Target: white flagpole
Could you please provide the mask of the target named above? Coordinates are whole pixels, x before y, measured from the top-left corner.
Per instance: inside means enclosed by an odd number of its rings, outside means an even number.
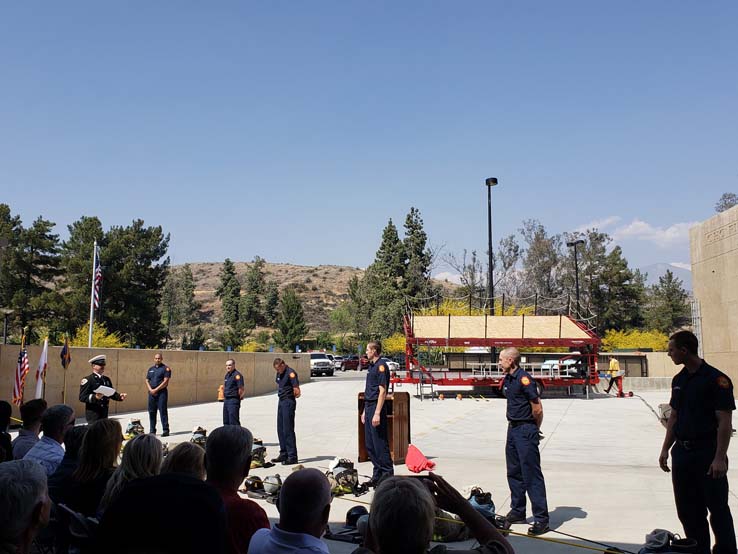
[[[92,274],[91,291],[90,306],[89,325],[88,344],[88,348],[92,347],[93,330],[94,314],[94,298],[97,256],[98,252],[96,239],[94,243],[93,254]]]

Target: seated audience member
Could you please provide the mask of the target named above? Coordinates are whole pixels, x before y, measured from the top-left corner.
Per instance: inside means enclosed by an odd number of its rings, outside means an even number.
[[[159,474],[162,458],[162,443],[154,434],[144,434],[136,436],[126,444],[122,454],[121,462],[109,480],[98,510],[99,514],[104,511],[127,483],[136,479],[154,476]]]
[[[14,459],[22,459],[38,440],[41,426],[41,418],[47,407],[46,401],[42,399],[34,399],[23,404],[20,408],[20,413],[22,421],[22,426],[17,437],[12,442]]]
[[[26,460],[17,460],[0,464],[0,534],[0,551],[4,554],[16,553],[25,554],[31,551],[31,544],[38,531],[49,523],[51,503],[47,493],[47,478],[43,467],[34,462]]]
[[[225,507],[217,491],[201,480],[185,474],[170,473],[132,481],[121,491],[104,512],[96,536],[100,543],[94,551],[107,554],[226,554],[228,535],[226,529]]]
[[[60,489],[64,483],[70,479],[72,474],[78,466],[79,462],[79,452],[83,438],[87,430],[87,425],[80,425],[68,428],[64,436],[64,444],[65,454],[60,464],[52,475],[48,479],[48,485],[49,495],[53,502],[58,503]]]
[[[65,504],[70,508],[89,517],[95,517],[109,479],[115,470],[123,439],[121,425],[116,419],[101,419],[89,425],[82,442],[77,469],[73,472],[69,481],[63,485],[60,497],[60,502]]]
[[[442,509],[457,514],[468,527],[480,546],[469,551],[481,554],[514,554],[512,547],[496,528],[450,485],[440,476],[430,473],[428,478],[422,480],[411,477],[392,477],[385,479],[376,490],[371,506],[365,543],[366,548],[356,549],[355,554],[370,551],[379,554],[425,554],[433,535],[436,505]],[[443,544],[433,549],[436,554],[445,549]],[[452,553],[461,553],[465,550],[447,549]]]
[[[248,429],[234,424],[215,429],[207,439],[205,453],[207,480],[221,495],[226,508],[229,542],[229,553],[247,554],[250,539],[256,531],[262,528],[269,529],[270,525],[265,512],[259,505],[250,500],[241,498],[238,494],[238,489],[250,470],[253,436]]]
[[[205,452],[202,447],[190,442],[184,442],[177,445],[164,459],[161,469],[161,474],[172,473],[177,473],[189,475],[201,480],[205,480],[205,464],[204,462]]]
[[[42,417],[41,426],[43,436],[26,454],[23,459],[34,461],[41,464],[45,469],[48,476],[52,475],[60,464],[64,456],[65,452],[62,446],[66,430],[74,426],[75,420],[73,408],[63,404],[53,406],[47,410]]]
[[[8,429],[12,412],[12,407],[7,401],[0,401],[0,462],[3,462],[13,460],[12,445]]]
[[[320,538],[325,530],[329,517],[331,501],[331,487],[325,475],[319,470],[311,468],[292,472],[286,479],[280,491],[278,507],[280,516],[279,521],[271,530],[265,529],[258,529],[250,541],[249,554],[284,554],[306,552],[329,554],[328,546]]]

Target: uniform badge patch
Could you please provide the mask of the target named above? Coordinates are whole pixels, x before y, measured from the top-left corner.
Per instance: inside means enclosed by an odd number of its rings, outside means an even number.
[[[720,376],[717,380],[718,386],[721,388],[728,389],[730,386],[730,382],[728,378],[724,376]]]
[[[240,380],[241,376],[240,375],[236,375],[235,378],[236,380]]]
[[[85,385],[88,381],[88,379],[87,378],[83,378],[80,383],[81,385]]]
[[[289,376],[291,378],[295,378],[296,376],[297,375],[293,372],[291,372]]]
[[[530,385],[531,381],[530,380],[527,376],[523,376],[521,380],[521,383],[525,386],[526,386]]]
[[[385,372],[385,367],[384,365],[380,365],[378,371],[381,372]]]

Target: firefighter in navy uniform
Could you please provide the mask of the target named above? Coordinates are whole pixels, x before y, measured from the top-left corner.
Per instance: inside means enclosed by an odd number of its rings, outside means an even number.
[[[148,410],[150,422],[150,434],[156,434],[157,411],[159,412],[163,430],[162,437],[169,437],[168,406],[168,385],[171,378],[171,368],[164,364],[162,355],[158,352],[154,357],[155,364],[148,369],[145,381],[148,391]]]
[[[388,440],[387,411],[385,402],[389,387],[389,367],[386,361],[381,356],[381,344],[375,341],[367,343],[366,354],[370,362],[366,378],[364,410],[361,415],[361,421],[364,426],[366,450],[373,465],[373,474],[368,486],[376,486],[383,479],[394,474],[394,470],[389,448]]]
[[[298,375],[295,370],[286,365],[283,359],[277,357],[273,363],[276,374],[276,381],[278,388],[278,398],[277,427],[280,450],[279,456],[270,461],[284,465],[293,465],[298,463],[298,459],[294,426],[295,422],[296,400],[301,394]]]
[[[224,379],[224,390],[223,425],[240,425],[240,404],[244,394],[244,382],[242,374],[236,370],[236,365],[235,360],[229,359],[226,363],[226,373]]]
[[[110,399],[123,402],[128,394],[120,393],[116,391],[112,396],[107,397],[99,393],[93,392],[100,386],[105,386],[114,388],[110,378],[104,375],[106,363],[106,355],[99,355],[88,360],[92,367],[92,373],[81,380],[80,386],[79,401],[85,404],[85,415],[87,423],[92,423],[100,419],[106,419],[108,415],[109,403]]]
[[[531,502],[534,524],[528,530],[529,535],[539,535],[549,531],[549,515],[547,505],[545,483],[540,464],[540,454],[538,446],[540,439],[539,431],[543,418],[542,406],[535,383],[531,376],[520,367],[520,352],[515,348],[506,348],[499,354],[499,364],[506,372],[504,380],[504,388],[507,401],[507,412],[508,426],[506,448],[507,479],[511,493],[511,508],[505,518],[511,523],[521,523],[526,521],[526,491]]]
[[[708,510],[715,542],[712,554],[736,554],[736,540],[732,516],[728,505],[729,491],[727,476],[728,463],[727,451],[732,431],[732,412],[735,408],[732,382],[727,376],[701,359],[698,354],[698,338],[690,331],[680,331],[670,336],[668,354],[676,365],[683,364],[683,369],[672,379],[671,413],[667,422],[666,433],[658,463],[664,472],[669,472],[668,461],[670,448],[672,456],[672,479],[677,513],[687,537],[696,541],[698,554],[710,554],[710,536],[707,518]]]

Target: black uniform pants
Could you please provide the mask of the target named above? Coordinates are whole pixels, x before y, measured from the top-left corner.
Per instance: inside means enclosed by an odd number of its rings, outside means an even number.
[[[168,391],[166,388],[153,395],[149,394],[148,399],[148,409],[150,424],[149,428],[151,433],[156,433],[157,413],[158,410],[161,419],[163,432],[169,433],[168,410]]]
[[[380,412],[380,423],[376,428],[372,424],[372,419],[375,413],[376,407],[376,402],[365,404],[365,423],[364,427],[365,435],[365,443],[368,454],[373,466],[373,472],[372,479],[376,482],[386,476],[392,476],[394,473],[394,469],[389,448],[387,433],[387,424],[386,403]]]
[[[511,494],[511,511],[520,516],[526,516],[526,491],[530,498],[534,517],[536,522],[548,524],[549,518],[544,477],[542,473],[540,460],[538,428],[535,423],[509,424],[507,435],[506,451],[507,478]]]
[[[297,454],[296,439],[294,428],[295,423],[296,401],[293,397],[278,400],[277,425],[278,437],[280,448],[280,456],[289,460],[298,460]]]
[[[698,554],[710,554],[710,536],[707,518],[708,510],[710,515],[710,522],[715,537],[714,554],[736,554],[736,540],[732,517],[728,504],[728,481],[726,475],[718,480],[706,475],[715,453],[715,445],[688,450],[677,442],[672,449],[672,479],[677,513],[685,532],[686,537],[696,540],[698,544]]]
[[[94,410],[88,409],[85,410],[85,416],[87,424],[91,424],[101,419],[106,419],[108,416],[108,407],[103,408],[98,408]]]
[[[227,398],[224,400],[223,411],[223,425],[240,425],[240,404],[241,402],[239,398]]]

